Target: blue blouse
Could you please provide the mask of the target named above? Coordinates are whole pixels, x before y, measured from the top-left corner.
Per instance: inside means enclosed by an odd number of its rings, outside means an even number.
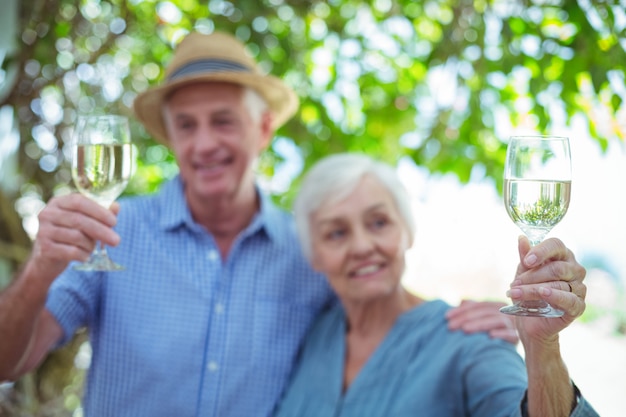
[[[459,416],[522,416],[521,405],[527,385],[525,364],[513,345],[502,340],[489,338],[487,334],[470,334],[448,330],[445,313],[450,307],[442,301],[431,301],[401,315],[388,335],[360,371],[346,392],[342,392],[345,351],[346,319],[340,304],[327,312],[317,320],[307,338],[290,385],[276,415],[282,417],[373,417],[432,416],[436,417]],[[591,407],[582,399],[572,416],[598,416]]]

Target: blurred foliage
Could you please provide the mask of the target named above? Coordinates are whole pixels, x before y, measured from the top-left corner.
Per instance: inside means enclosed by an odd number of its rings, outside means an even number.
[[[77,114],[97,111],[129,114],[134,96],[162,78],[162,65],[170,59],[173,46],[192,29],[208,32],[218,29],[230,32],[246,42],[265,70],[283,78],[295,88],[302,101],[298,114],[277,132],[277,140],[263,157],[259,168],[279,204],[289,206],[300,172],[325,154],[342,151],[364,151],[393,163],[405,157],[435,173],[454,173],[462,182],[488,177],[500,191],[507,136],[520,131],[555,133],[577,116],[603,150],[613,140],[624,141],[626,116],[624,76],[625,15],[623,2],[586,0],[434,0],[419,2],[412,0],[242,0],[234,1],[212,0],[3,0],[18,6],[15,49],[7,49],[0,72],[0,132],[3,146],[16,137],[15,153],[8,155],[0,146],[0,161],[4,162],[0,195],[0,269],[13,271],[26,259],[36,225],[36,213],[51,196],[71,189],[66,149]],[[140,165],[127,194],[151,192],[178,170],[169,151],[152,140],[138,123],[131,126],[140,155]],[[46,378],[36,373],[14,401],[28,415],[46,415]],[[74,409],[68,389],[59,409]],[[64,362],[76,352],[71,350],[48,360]],[[7,113],[18,134],[6,128]],[[288,181],[278,181],[281,170],[289,173]]]

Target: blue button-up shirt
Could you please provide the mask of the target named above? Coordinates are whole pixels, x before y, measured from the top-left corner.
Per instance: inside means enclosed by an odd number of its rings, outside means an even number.
[[[159,194],[122,200],[116,228],[122,239],[118,247],[108,249],[111,257],[127,268],[120,272],[80,272],[69,269],[52,285],[46,305],[63,328],[66,342],[81,327],[88,327],[93,352],[84,404],[86,416],[140,417],[175,416],[270,416],[287,382],[300,344],[314,317],[333,298],[324,277],[313,272],[300,251],[291,217],[262,196],[261,209],[250,224],[237,238],[227,259],[222,260],[213,237],[193,220],[186,204],[180,179],[176,178],[164,186]]]

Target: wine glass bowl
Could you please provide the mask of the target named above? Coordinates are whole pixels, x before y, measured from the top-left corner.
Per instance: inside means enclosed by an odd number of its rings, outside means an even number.
[[[532,246],[541,242],[545,237],[563,218],[569,207],[571,188],[571,158],[568,138],[557,136],[512,136],[507,147],[504,178],[504,202],[508,215],[529,239]],[[504,307],[500,311],[507,314],[522,316],[559,317],[563,315],[562,311],[554,308],[542,300],[528,300]]]
[[[79,117],[74,133],[72,145],[72,178],[79,192],[107,209],[125,189],[134,171],[134,152],[130,137],[128,118],[117,115],[89,115]],[[120,270],[125,268],[113,262],[108,256],[104,245],[97,244],[87,263],[75,264],[74,268],[80,270],[95,271]]]

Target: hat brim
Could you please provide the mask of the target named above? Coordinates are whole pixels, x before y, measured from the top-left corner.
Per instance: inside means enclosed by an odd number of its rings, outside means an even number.
[[[134,100],[133,109],[136,117],[156,140],[168,146],[169,140],[163,117],[163,105],[168,96],[175,90],[185,85],[206,82],[228,82],[252,88],[264,98],[273,114],[272,127],[277,129],[296,113],[299,104],[299,100],[294,91],[287,87],[282,80],[270,75],[261,75],[254,73],[215,72],[208,74],[202,74],[180,78],[160,86],[152,88],[138,95]]]

